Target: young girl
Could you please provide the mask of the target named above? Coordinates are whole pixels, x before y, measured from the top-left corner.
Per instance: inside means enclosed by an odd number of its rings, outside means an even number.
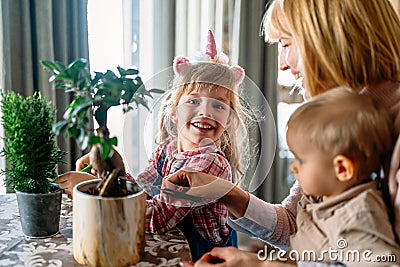
[[[202,255],[216,246],[237,246],[236,235],[227,225],[227,208],[217,200],[205,205],[175,205],[166,201],[157,189],[161,186],[163,178],[183,168],[214,175],[230,182],[242,172],[239,160],[239,146],[236,135],[238,130],[243,124],[242,117],[245,113],[237,94],[237,89],[244,77],[244,70],[238,66],[228,66],[225,58],[217,55],[215,48],[215,42],[211,32],[209,32],[209,42],[206,54],[210,57],[210,62],[203,62],[191,63],[186,57],[179,57],[174,60],[174,66],[175,77],[172,88],[167,97],[161,112],[160,134],[157,141],[159,145],[154,153],[149,166],[134,179],[145,188],[146,192],[152,197],[147,201],[146,230],[153,233],[162,233],[176,227],[182,230],[189,242],[193,260],[197,260]]]

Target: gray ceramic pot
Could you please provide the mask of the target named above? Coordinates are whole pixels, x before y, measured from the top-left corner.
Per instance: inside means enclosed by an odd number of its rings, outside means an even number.
[[[55,192],[47,194],[28,193],[16,191],[22,229],[25,236],[36,238],[42,238],[52,236],[58,233],[59,229],[60,213],[61,208],[62,190],[59,190]]]

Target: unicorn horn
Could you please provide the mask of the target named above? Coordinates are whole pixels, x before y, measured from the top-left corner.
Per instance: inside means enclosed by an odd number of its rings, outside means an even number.
[[[209,30],[208,33],[207,43],[206,50],[205,54],[209,56],[210,56],[211,59],[214,59],[217,54],[217,52],[215,40],[213,34],[211,30]]]

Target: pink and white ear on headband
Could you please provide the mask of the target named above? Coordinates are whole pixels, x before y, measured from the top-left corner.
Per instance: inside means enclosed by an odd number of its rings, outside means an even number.
[[[173,69],[175,74],[181,74],[184,70],[188,69],[191,65],[191,64],[188,58],[181,56],[180,57],[176,57],[173,62]]]
[[[236,85],[239,85],[243,80],[245,76],[245,72],[243,68],[237,65],[235,65],[230,67],[230,70],[233,71],[234,77],[235,77]]]

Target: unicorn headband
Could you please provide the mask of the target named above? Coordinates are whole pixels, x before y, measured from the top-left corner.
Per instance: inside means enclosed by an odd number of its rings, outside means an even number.
[[[208,33],[207,43],[206,50],[205,54],[209,61],[225,65],[228,65],[229,60],[227,56],[222,52],[218,53],[216,47],[216,43],[213,34],[211,30],[209,30]],[[192,65],[188,57],[179,56],[174,59],[173,64],[174,73],[177,75],[180,75]],[[228,68],[233,72],[237,86],[244,80],[245,72],[243,68],[237,65],[233,65]]]

